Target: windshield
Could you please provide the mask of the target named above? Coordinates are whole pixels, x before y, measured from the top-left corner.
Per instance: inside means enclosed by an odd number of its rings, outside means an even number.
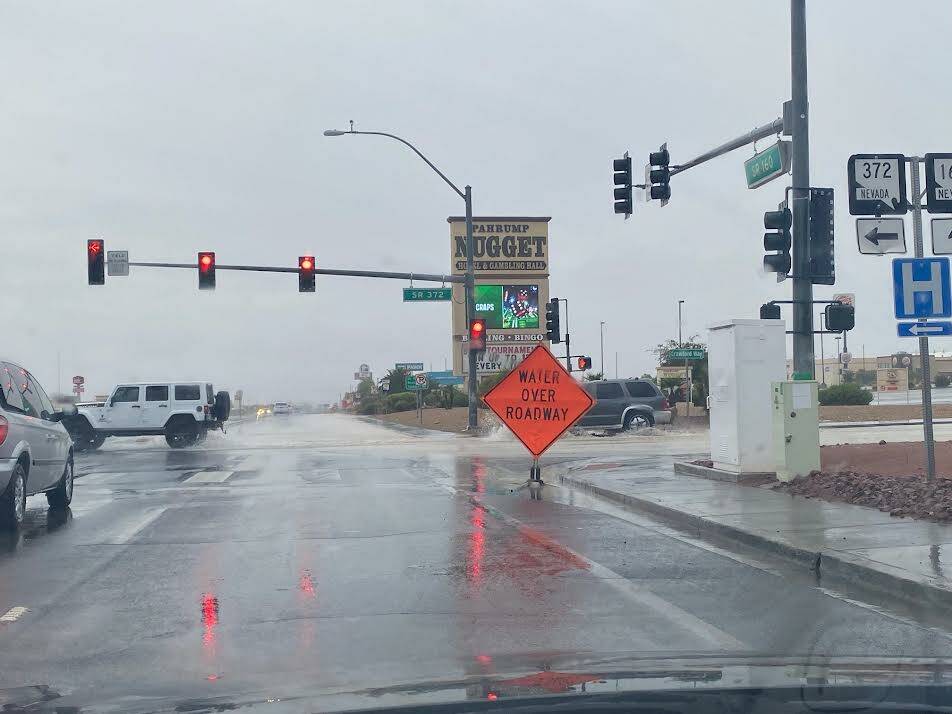
[[[569,694],[776,682],[833,687],[883,678],[944,684],[952,640],[952,164],[948,80],[952,3],[795,0],[522,2],[218,2],[0,2],[0,226],[5,337],[0,362],[0,707],[107,711],[297,706],[306,711]]]

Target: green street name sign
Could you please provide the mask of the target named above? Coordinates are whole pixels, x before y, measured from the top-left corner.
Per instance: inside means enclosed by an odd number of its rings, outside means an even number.
[[[749,189],[756,188],[788,172],[790,168],[790,154],[789,150],[790,142],[777,141],[774,145],[746,160],[744,164],[747,184]]]
[[[705,358],[705,350],[697,348],[677,348],[670,350],[667,354],[667,360],[701,360]]]
[[[408,302],[431,301],[450,301],[452,298],[452,288],[448,287],[429,289],[403,288],[403,301]]]

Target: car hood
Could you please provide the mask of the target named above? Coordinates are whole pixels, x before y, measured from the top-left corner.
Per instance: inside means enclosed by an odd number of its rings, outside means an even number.
[[[634,702],[641,692],[800,688],[873,687],[881,692],[910,685],[949,686],[952,682],[952,663],[936,658],[725,656],[691,656],[658,658],[621,654],[595,656],[551,654],[495,659],[489,655],[478,655],[462,669],[470,670],[459,676],[367,687],[308,684],[299,674],[286,682],[263,686],[207,679],[175,686],[133,683],[117,687],[92,687],[66,691],[42,684],[0,689],[0,712],[44,713],[123,712],[129,714],[179,712],[266,711],[270,714],[291,712],[372,710],[411,706],[417,712],[438,704],[442,712],[450,702],[468,703],[466,711],[487,705],[572,698],[629,692]]]

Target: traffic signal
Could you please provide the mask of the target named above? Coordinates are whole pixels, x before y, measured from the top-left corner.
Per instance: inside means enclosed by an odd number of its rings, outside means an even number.
[[[633,203],[632,196],[632,176],[631,159],[626,152],[623,158],[613,160],[614,180],[614,212],[617,214],[625,214],[626,220],[632,213],[632,207]]]
[[[214,290],[216,285],[215,260],[215,252],[198,252],[198,273],[199,281],[198,286],[200,290]]]
[[[592,365],[592,358],[587,356],[579,356],[577,359],[578,370],[582,371],[591,369]]]
[[[790,273],[791,267],[791,240],[792,212],[785,207],[778,210],[765,212],[764,217],[764,228],[769,230],[764,235],[764,250],[769,251],[776,251],[765,256],[763,260],[764,269],[769,272],[774,272],[781,276],[785,277]]]
[[[469,330],[469,349],[472,351],[482,351],[486,349],[486,320],[482,318],[477,318],[470,321]]]
[[[811,283],[831,285],[835,284],[834,245],[833,204],[833,188],[810,188],[809,246],[810,266],[809,270]]]
[[[773,303],[765,303],[760,308],[760,319],[781,319],[781,310],[780,305]]]
[[[315,264],[315,260],[313,256],[301,256],[299,259],[299,292],[315,292],[316,288]]]
[[[100,239],[87,240],[88,280],[88,285],[104,285],[105,281],[105,259],[104,240]]]
[[[650,200],[660,200],[662,206],[666,205],[671,196],[670,181],[670,156],[664,143],[658,151],[649,154],[649,161],[648,182],[650,186],[649,191]]]
[[[832,332],[844,332],[853,329],[855,325],[855,310],[854,306],[841,303],[831,303],[826,306],[825,311],[825,320],[827,329]]]
[[[546,314],[546,339],[553,343],[561,343],[560,323],[559,302],[558,298],[552,298],[546,304],[545,312]]]

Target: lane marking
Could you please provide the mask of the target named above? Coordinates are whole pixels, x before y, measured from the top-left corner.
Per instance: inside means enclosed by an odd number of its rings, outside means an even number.
[[[14,622],[20,618],[23,615],[28,612],[27,608],[20,606],[16,606],[7,611],[4,615],[0,616],[0,623],[7,623]]]
[[[105,544],[122,545],[127,543],[161,516],[168,509],[167,505],[147,510],[137,519],[98,538],[94,536],[81,542],[80,545],[100,545]]]
[[[181,482],[187,484],[204,483],[223,483],[234,474],[234,471],[200,471],[189,477]]]

